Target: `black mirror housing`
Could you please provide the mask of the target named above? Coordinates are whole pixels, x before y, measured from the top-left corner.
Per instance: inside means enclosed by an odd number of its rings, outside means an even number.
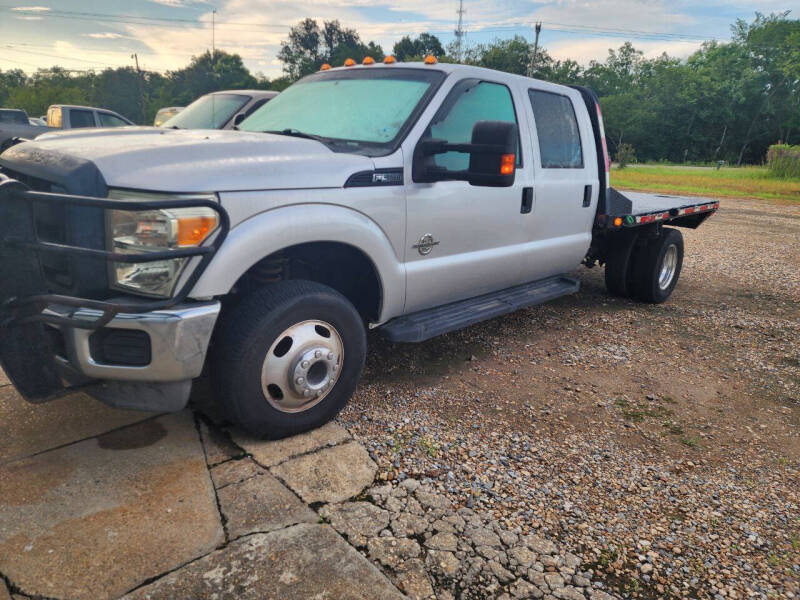
[[[518,138],[517,127],[514,123],[502,121],[477,121],[473,128],[471,143],[474,149],[470,154],[468,174],[468,180],[471,185],[494,187],[509,187],[513,185],[515,179],[517,142]]]
[[[496,187],[508,187],[514,184],[515,177],[517,144],[518,136],[517,127],[514,123],[501,121],[477,121],[473,127],[471,142],[467,144],[452,143],[437,139],[425,139],[420,141],[415,149],[412,178],[415,182],[426,183],[448,180],[464,180],[475,186]],[[433,156],[449,152],[457,152],[470,154],[468,170],[463,171],[449,171],[437,166],[433,160]]]

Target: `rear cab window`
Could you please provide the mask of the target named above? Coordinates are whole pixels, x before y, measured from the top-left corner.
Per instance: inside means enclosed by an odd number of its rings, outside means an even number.
[[[70,111],[70,128],[89,128],[96,127],[94,116],[93,112],[88,110],[74,109]]]
[[[584,158],[580,130],[572,101],[567,96],[548,91],[529,89],[528,94],[533,112],[540,153],[541,167],[545,169],[584,169]]]
[[[0,123],[13,124],[23,124],[25,125],[29,124],[28,119],[26,113],[20,110],[0,110]]]

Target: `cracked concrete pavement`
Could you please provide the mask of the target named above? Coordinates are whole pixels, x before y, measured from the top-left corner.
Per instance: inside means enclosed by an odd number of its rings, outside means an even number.
[[[401,598],[402,594],[379,569],[321,518],[317,511],[326,504],[352,499],[373,483],[377,468],[363,448],[337,423],[281,442],[263,442],[234,432],[233,439],[188,410],[167,416],[110,410],[82,395],[43,405],[27,405],[2,375],[0,379],[0,508],[0,600],[27,598],[69,599],[140,598],[305,598],[315,594],[333,598]]]

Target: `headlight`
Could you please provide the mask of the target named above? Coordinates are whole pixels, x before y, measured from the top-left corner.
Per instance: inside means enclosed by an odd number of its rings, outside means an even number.
[[[109,210],[107,220],[111,248],[114,252],[128,254],[145,254],[151,252],[161,252],[181,248],[200,246],[218,227],[218,214],[208,207],[188,207],[141,211]],[[188,258],[173,259],[142,263],[111,263],[110,273],[113,287],[152,296],[171,297]],[[212,195],[161,195],[112,189],[107,196],[112,199],[133,200],[216,199]]]

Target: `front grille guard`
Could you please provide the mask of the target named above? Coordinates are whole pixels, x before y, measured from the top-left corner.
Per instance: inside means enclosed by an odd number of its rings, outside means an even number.
[[[227,236],[230,225],[229,215],[221,205],[210,200],[196,199],[185,199],[154,201],[129,201],[33,191],[20,182],[0,173],[0,218],[7,223],[0,222],[0,259],[8,260],[3,251],[24,255],[29,259],[35,254],[36,261],[28,261],[36,267],[36,273],[29,272],[25,274],[38,282],[32,286],[36,293],[6,297],[0,296],[0,331],[12,326],[36,323],[46,323],[86,329],[97,329],[107,324],[119,313],[140,313],[166,309],[184,301]],[[34,202],[134,211],[158,210],[167,208],[208,207],[219,215],[219,224],[211,242],[207,246],[185,248],[141,254],[121,254],[110,251],[42,241],[37,236],[33,207]],[[68,254],[121,263],[146,263],[165,260],[200,257],[198,262],[180,287],[170,298],[150,301],[108,301],[49,293],[39,270],[39,254],[48,252]],[[80,319],[74,316],[79,309],[90,309],[81,311]],[[86,317],[95,312],[97,316],[92,319]],[[12,210],[15,218],[8,218]]]

